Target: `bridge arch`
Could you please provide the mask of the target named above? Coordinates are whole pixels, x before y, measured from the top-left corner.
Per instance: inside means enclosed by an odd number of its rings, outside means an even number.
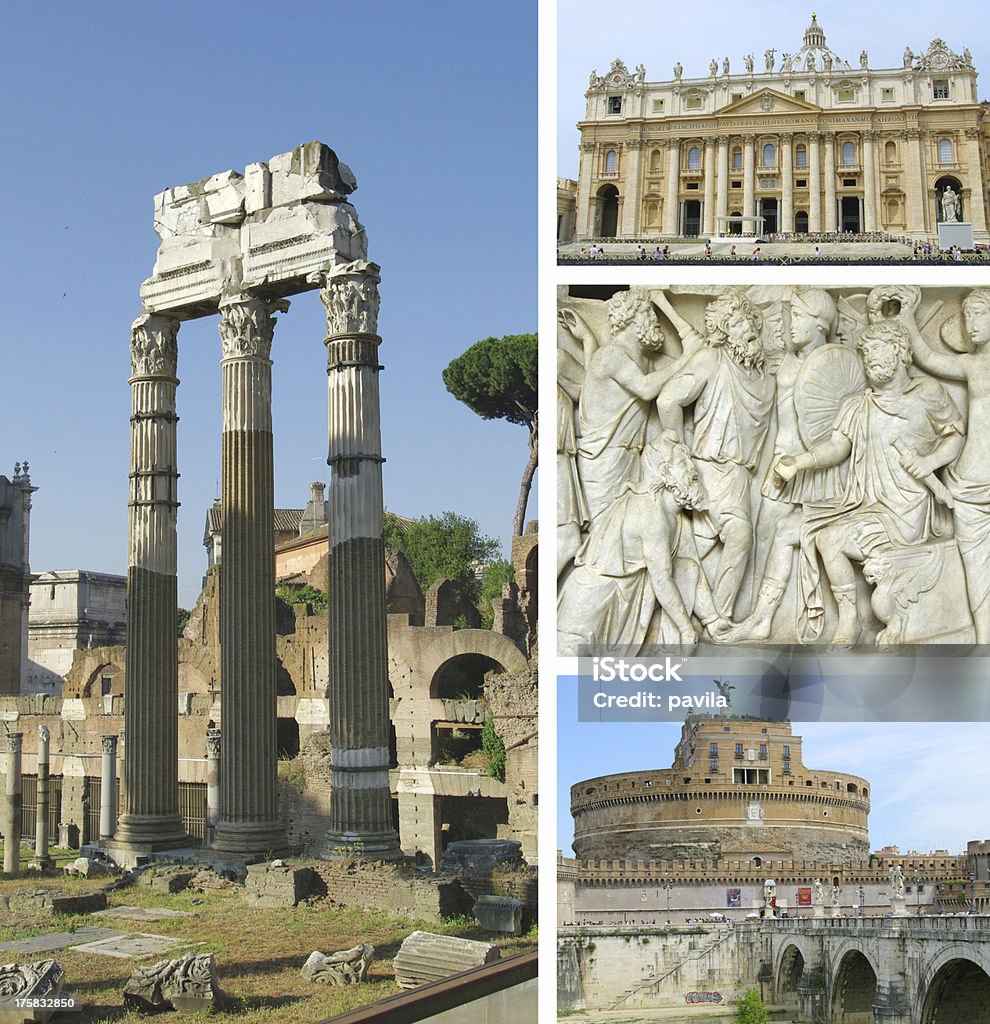
[[[920,1012],[917,1018],[921,1024],[958,1024],[964,1020],[969,1024],[990,1024],[990,959],[981,944],[956,942],[942,948],[925,966],[920,981],[918,997]]]
[[[877,969],[869,957],[857,945],[844,944],[836,953],[833,962],[835,966],[831,975],[830,998],[830,1020],[836,1024],[874,1024],[873,1007],[876,998],[877,984]]]
[[[803,975],[809,966],[805,953],[798,943],[790,942],[785,945],[780,955],[775,973],[776,984],[775,989],[777,1003],[785,1005],[789,1008],[797,1009],[799,1005],[799,989]]]

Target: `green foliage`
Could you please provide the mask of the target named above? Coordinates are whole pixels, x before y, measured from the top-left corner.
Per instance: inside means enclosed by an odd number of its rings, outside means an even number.
[[[314,614],[321,614],[327,610],[328,597],[326,593],[308,584],[300,587],[281,587],[276,590],[276,597],[285,604],[289,606],[305,603],[312,607]]]
[[[442,373],[447,390],[484,419],[502,419],[532,428],[537,414],[537,377],[538,347],[536,334],[488,338],[478,342],[450,363]]]
[[[735,1024],[765,1024],[769,1019],[769,1012],[761,998],[759,990],[755,988],[749,988],[738,1002],[736,1014],[734,1018]]]
[[[386,510],[383,519],[383,537],[386,549],[404,550],[405,528],[396,515]]]
[[[482,732],[482,747],[488,759],[488,775],[500,781],[505,782],[506,751],[504,744],[496,732],[493,714],[489,711],[486,715],[485,723]]]
[[[486,566],[477,603],[482,618],[481,625],[483,629],[491,629],[494,617],[492,607],[492,601],[500,598],[505,584],[514,581],[514,569],[511,562],[502,557]]]
[[[186,626],[191,616],[191,611],[180,607],[177,610],[177,631],[180,638],[182,637]]]
[[[482,535],[475,520],[448,511],[439,516],[430,515],[415,521],[403,531],[394,528],[391,533],[392,539],[401,538],[399,546],[408,559],[414,575],[424,593],[438,580],[448,578],[460,582],[470,600],[477,601],[480,585],[475,574],[475,564],[490,562],[499,552],[499,544],[495,539]]]

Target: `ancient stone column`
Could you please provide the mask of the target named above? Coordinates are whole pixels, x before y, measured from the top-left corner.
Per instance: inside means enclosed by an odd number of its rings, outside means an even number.
[[[621,207],[621,218],[618,223],[618,235],[633,236],[640,232],[640,217],[642,182],[642,157],[645,144],[642,140],[633,139],[626,142],[625,147],[629,155],[625,168],[625,189],[624,202]]]
[[[212,841],[213,831],[219,822],[220,816],[220,760],[221,734],[218,728],[208,728],[206,738],[207,760],[206,782],[207,786],[207,840]]]
[[[728,137],[723,135],[718,137],[718,163],[716,192],[717,198],[716,223],[716,230],[721,234],[728,234],[728,226],[726,218],[728,214],[728,164],[729,160],[728,151],[729,142]]]
[[[239,295],[220,304],[220,329],[222,344],[222,556],[220,566],[220,646],[223,741],[220,759],[220,815],[212,847],[215,853],[246,860],[286,851],[285,833],[277,811],[274,542],[273,521],[274,490],[271,409],[271,351],[276,311],[286,311],[289,303]]]
[[[670,236],[677,235],[679,231],[678,216],[679,212],[680,162],[680,145],[679,140],[673,139],[668,142],[667,194],[664,212],[663,227],[663,234]]]
[[[178,322],[172,318],[154,314],[141,316],[133,323],[131,341],[131,440],[126,690],[124,717],[129,743],[123,766],[124,809],[116,828],[115,844],[139,851],[174,848],[188,841],[178,813],[178,742],[177,695],[178,690],[176,546],[177,482],[175,402]]]
[[[50,804],[50,733],[47,725],[40,725],[37,754],[37,767],[35,855],[30,867],[42,871],[52,868],[54,863],[49,854],[49,824],[48,820]]]
[[[970,190],[969,201],[963,208],[963,219],[972,223],[974,233],[978,240],[983,237],[987,229],[987,222],[985,208],[985,197],[978,185],[981,175],[977,172],[980,165],[980,141],[982,137],[981,133],[978,129],[968,128],[964,131],[965,140],[966,158],[963,165],[972,171],[974,185]]]
[[[838,221],[837,216],[835,150],[835,133],[827,133],[823,136],[824,154],[825,232],[837,232]]]
[[[792,149],[793,133],[785,133],[780,136],[780,153],[782,176],[782,189],[781,217],[779,230],[785,233],[794,233],[794,215],[793,211],[794,199],[793,153]]]
[[[756,214],[755,205],[755,137],[747,134],[744,138],[743,167],[744,172],[743,187],[743,217],[751,218]],[[757,222],[751,219],[743,221],[742,232],[746,233],[757,234],[760,230]]]
[[[714,139],[710,138],[706,140],[704,154],[704,189],[703,234],[707,237],[714,236],[716,229],[715,222],[716,207],[715,200],[716,178],[716,144]]]
[[[389,730],[383,527],[378,346],[381,340],[377,333],[379,267],[364,260],[333,268],[320,295],[327,312],[328,331],[329,463],[332,471],[329,520],[329,674],[330,732],[332,753],[331,824],[327,836],[327,853],[345,849],[376,859],[400,857],[399,838],[393,824],[389,780]]]
[[[591,186],[597,147],[596,143],[590,142],[582,142],[580,148],[580,159],[576,209],[575,240],[582,240],[589,237],[593,224]]]
[[[921,133],[916,129],[908,129],[903,134],[905,154],[904,160],[908,214],[907,232],[916,237],[926,235],[926,191],[924,181],[924,163],[921,146]]]
[[[863,200],[864,216],[864,230],[868,232],[874,232],[880,229],[876,164],[876,147],[877,133],[872,130],[867,130],[862,135],[863,142],[864,172],[864,196]]]
[[[100,737],[102,745],[101,774],[100,824],[99,830],[101,843],[111,838],[115,830],[116,806],[116,769],[117,735],[105,735]]]
[[[820,133],[808,133],[809,183],[809,233],[817,233],[823,230],[822,222],[821,199],[822,186],[820,165]]]
[[[10,875],[16,874],[20,866],[21,819],[22,807],[22,786],[21,767],[22,733],[18,732],[7,733],[7,746],[3,832],[4,836],[4,873]]]

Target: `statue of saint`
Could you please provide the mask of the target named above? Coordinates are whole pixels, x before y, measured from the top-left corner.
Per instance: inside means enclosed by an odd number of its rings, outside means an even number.
[[[954,222],[960,220],[961,208],[960,197],[954,190],[951,185],[946,185],[941,198],[942,220],[946,222]]]
[[[682,64],[678,61],[673,68],[673,72],[675,80],[681,80],[683,72],[683,68]]]
[[[723,58],[722,71],[724,76],[728,76],[730,69],[730,62],[728,57]]]
[[[776,51],[772,48],[765,51],[765,68],[768,73],[773,72]]]
[[[861,51],[859,59],[861,69],[865,70],[868,69],[868,54],[865,49]]]
[[[713,58],[710,63],[709,68],[710,76],[714,78],[717,76],[718,68],[717,60]]]
[[[747,54],[744,58],[745,69],[747,73],[752,74],[754,70],[754,58],[752,54]]]
[[[914,59],[914,55],[910,47],[906,47],[903,56],[903,65],[906,69],[912,66]]]

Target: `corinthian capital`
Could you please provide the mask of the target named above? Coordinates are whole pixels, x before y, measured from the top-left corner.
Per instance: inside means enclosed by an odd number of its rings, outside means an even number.
[[[223,358],[242,357],[259,357],[267,359],[270,353],[275,324],[274,313],[288,311],[289,302],[285,299],[272,301],[249,296],[238,296],[221,303],[219,329],[221,337]]]
[[[179,322],[172,318],[156,314],[138,316],[132,325],[130,349],[132,376],[154,376],[175,377],[177,364],[177,335]]]
[[[21,751],[23,734],[20,732],[11,732],[6,734],[8,752],[15,753]]]
[[[221,731],[217,728],[208,728],[206,734],[206,743],[207,755],[209,758],[216,759],[220,757],[221,737]]]
[[[380,266],[362,259],[333,268],[327,275],[325,285],[319,293],[327,314],[327,327],[329,336],[352,334],[377,334],[377,323],[380,301],[378,290],[380,278]]]

